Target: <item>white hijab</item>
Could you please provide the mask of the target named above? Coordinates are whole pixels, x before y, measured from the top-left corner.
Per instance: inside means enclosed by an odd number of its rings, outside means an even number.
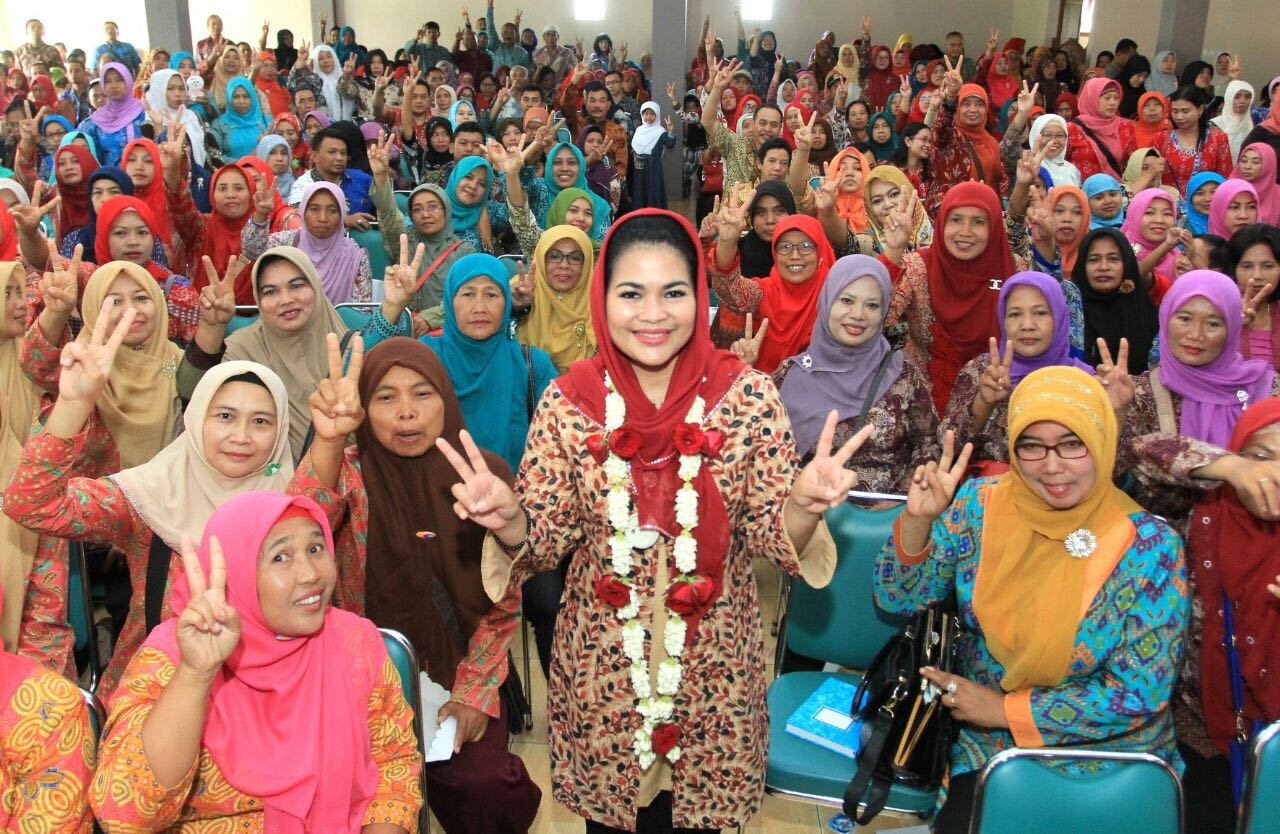
[[[1042,168],[1048,172],[1055,186],[1062,185],[1081,186],[1080,173],[1076,166],[1066,160],[1067,145],[1065,141],[1062,149],[1056,157],[1046,156],[1042,163]],[[1067,123],[1061,116],[1054,114],[1047,114],[1038,117],[1033,121],[1029,136],[1029,146],[1034,150],[1037,146],[1040,135],[1045,128],[1051,124],[1057,124],[1065,135],[1068,131]]]
[[[202,167],[206,167],[205,133],[203,125],[197,115],[186,107],[175,109],[167,106],[167,85],[174,76],[180,76],[177,71],[169,69],[161,69],[152,74],[146,96],[148,109],[162,115],[167,122],[180,116],[190,143],[195,162]],[[157,132],[163,131],[166,125],[156,125]]]
[[[1230,144],[1232,161],[1237,160],[1242,150],[1245,139],[1254,127],[1251,115],[1251,109],[1256,97],[1254,87],[1243,80],[1232,80],[1226,86],[1222,113],[1210,121],[1227,134]],[[1244,89],[1251,95],[1250,106],[1244,113],[1238,115],[1233,112],[1233,100],[1236,94]]]
[[[322,81],[322,92],[326,103],[324,109],[333,121],[349,120],[354,112],[354,101],[345,99],[339,94],[338,85],[343,73],[342,64],[334,50],[329,45],[321,45],[315,49],[315,55],[312,60],[312,70]],[[333,59],[333,70],[326,74],[320,69],[319,54],[327,51]]]
[[[661,123],[661,112],[658,104],[649,100],[640,106],[641,120],[634,133],[631,145],[633,151],[640,155],[649,154],[658,143],[665,130]],[[647,111],[654,112],[655,120],[650,124],[644,122],[643,115]]]

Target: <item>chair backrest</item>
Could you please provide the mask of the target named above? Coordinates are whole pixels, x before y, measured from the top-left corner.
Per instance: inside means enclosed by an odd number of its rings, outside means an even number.
[[[409,211],[409,199],[412,192],[408,191],[395,191],[393,195],[398,209],[401,213],[407,215]]]
[[[893,524],[902,508],[868,509],[847,503],[825,513],[826,522],[836,545],[838,555],[834,576],[826,587],[817,590],[801,580],[795,580],[788,604],[785,637],[787,647],[801,655],[855,669],[866,669],[879,650],[906,622],[906,618],[885,613],[875,604],[872,582],[876,557],[892,533]]]
[[[1181,783],[1175,771],[1164,761],[1152,754],[1063,749],[1008,749],[992,758],[979,776],[970,834],[1055,834],[1074,831],[1105,832],[1109,834],[1181,834],[1183,827]],[[1091,772],[1074,774],[1049,765],[1071,763],[1085,766]]]
[[[347,327],[353,330],[362,330],[367,324],[372,315],[375,306],[371,304],[343,303],[334,306]]]
[[[83,544],[77,541],[69,541],[69,559],[68,618],[74,633],[76,651],[86,653],[89,670],[89,691],[96,689],[99,671],[98,649],[92,614],[93,606],[89,582],[86,556]]]
[[[407,638],[401,632],[388,628],[378,628],[389,656],[399,673],[403,694],[413,713],[413,727],[419,746],[420,751],[425,757],[426,749],[424,744],[423,719],[421,712],[421,703],[419,669],[414,648]],[[429,831],[429,814],[426,802],[426,789],[425,772],[421,784],[423,804],[420,815],[419,832]]]
[[[226,335],[230,335],[238,330],[248,326],[257,321],[259,317],[259,312],[257,307],[252,305],[237,305],[235,314],[228,324],[226,331]]]
[[[1264,728],[1255,738],[1251,746],[1243,803],[1243,810],[1239,827],[1240,834],[1257,834],[1280,831],[1280,720]]]
[[[523,263],[523,257],[516,255],[503,255],[498,257],[507,269],[510,278],[515,278],[519,272],[519,268]]]
[[[104,705],[92,692],[81,688],[80,691],[89,715],[91,732],[94,740],[95,749],[99,746],[103,729],[106,722],[106,713]]]
[[[381,279],[390,263],[389,257],[385,249],[381,232],[376,228],[371,228],[366,230],[352,229],[348,232],[351,238],[364,248],[368,254],[370,264],[371,274],[377,278]]]

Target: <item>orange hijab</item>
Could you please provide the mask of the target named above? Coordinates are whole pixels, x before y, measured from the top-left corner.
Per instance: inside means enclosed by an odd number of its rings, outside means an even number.
[[[782,361],[802,351],[809,343],[817,313],[817,303],[828,273],[837,259],[818,219],[797,213],[784,219],[775,227],[773,238],[774,265],[769,275],[759,282],[763,293],[756,316],[761,320],[768,318],[769,323],[755,367],[771,374]],[[800,283],[793,283],[782,276],[778,266],[777,246],[783,235],[791,231],[800,231],[816,245],[817,265],[812,277]]]
[[[1158,147],[1157,138],[1172,127],[1169,117],[1170,109],[1170,102],[1166,96],[1156,91],[1148,91],[1139,98],[1137,106],[1137,113],[1134,120],[1135,124],[1136,148]],[[1144,120],[1142,114],[1144,107],[1149,100],[1157,100],[1162,104],[1163,114],[1158,122],[1151,123]]]
[[[841,191],[836,194],[836,212],[848,223],[850,229],[856,233],[865,232],[869,226],[864,204],[863,187],[871,171],[865,155],[851,146],[842,150],[832,158],[829,170],[831,175],[838,176],[843,162],[847,157],[856,160],[861,170],[861,180],[859,187],[850,192]]]
[[[967,127],[961,124],[957,113],[956,118],[956,128],[963,137],[968,140],[977,161],[981,166],[980,171],[975,164],[972,174],[974,178],[983,181],[994,189],[999,189],[1000,173],[1003,164],[1000,157],[999,143],[985,128],[986,121],[975,127]],[[962,86],[958,95],[958,101],[963,102],[965,98],[975,96],[980,98],[989,111],[991,105],[989,96],[986,90],[978,85],[970,83]]]
[[[1091,214],[1087,197],[1080,187],[1066,185],[1059,185],[1052,188],[1050,192],[1050,206],[1051,212],[1065,196],[1074,196],[1081,207],[1081,222],[1074,239],[1067,243],[1058,243],[1062,261],[1062,274],[1069,277],[1076,262],[1081,243],[1090,230],[1091,220]]]

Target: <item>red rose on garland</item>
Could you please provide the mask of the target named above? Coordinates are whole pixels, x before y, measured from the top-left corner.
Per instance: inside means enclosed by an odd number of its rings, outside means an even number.
[[[704,432],[695,424],[691,423],[683,423],[674,429],[674,445],[681,455],[695,455],[702,451],[705,440]]]
[[[589,451],[598,463],[604,463],[608,453],[608,444],[602,434],[592,434],[586,440]]]
[[[604,576],[597,580],[594,587],[598,597],[607,604],[616,608],[623,608],[631,602],[631,594],[629,586],[614,576]]]
[[[655,754],[663,756],[680,743],[680,729],[676,724],[670,723],[657,724],[653,731],[651,738],[652,749]]]
[[[633,457],[639,452],[642,441],[639,434],[624,426],[611,431],[608,439],[609,445],[613,452],[623,459],[629,459]]]
[[[724,433],[716,429],[709,429],[704,432],[704,449],[705,453],[708,458],[716,458],[725,441],[725,437]]]
[[[667,594],[666,605],[668,609],[681,616],[686,616],[694,613],[702,609],[710,598],[714,585],[709,577],[702,575],[693,575],[690,581],[678,581],[672,585]]]

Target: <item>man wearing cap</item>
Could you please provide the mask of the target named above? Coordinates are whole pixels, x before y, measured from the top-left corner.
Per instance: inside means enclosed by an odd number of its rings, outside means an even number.
[[[543,43],[534,51],[533,60],[535,66],[550,66],[555,74],[555,82],[557,89],[573,70],[578,59],[573,49],[559,44],[560,31],[555,24],[548,24],[543,31]]]

